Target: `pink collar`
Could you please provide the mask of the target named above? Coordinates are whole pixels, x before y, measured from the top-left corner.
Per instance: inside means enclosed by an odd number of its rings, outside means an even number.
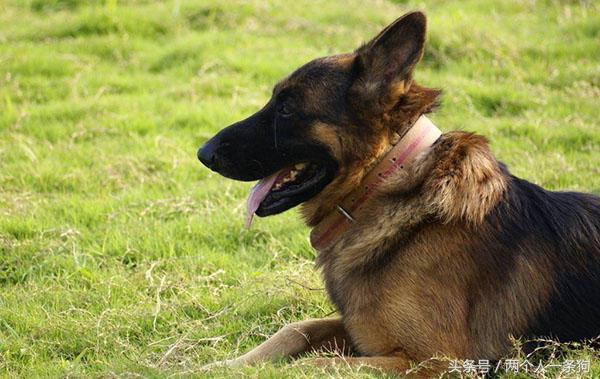
[[[330,246],[344,233],[349,229],[356,220],[360,219],[362,213],[372,196],[389,177],[399,170],[404,170],[414,157],[427,149],[442,135],[441,131],[423,114],[408,131],[386,154],[371,171],[367,174],[360,187],[356,189],[343,199],[341,203],[337,205],[335,210],[331,212],[317,225],[312,229],[310,237],[311,245],[317,250],[324,250]]]

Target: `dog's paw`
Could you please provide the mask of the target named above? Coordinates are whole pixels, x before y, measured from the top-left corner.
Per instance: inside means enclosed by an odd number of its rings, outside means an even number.
[[[240,366],[240,363],[235,359],[227,359],[229,360],[224,360],[211,363],[205,365],[200,368],[201,371],[208,371],[214,369],[228,367],[235,367]]]

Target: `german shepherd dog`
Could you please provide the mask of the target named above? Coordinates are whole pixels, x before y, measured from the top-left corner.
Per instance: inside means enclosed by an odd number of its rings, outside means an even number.
[[[600,335],[600,197],[591,194],[549,191],[510,174],[506,166],[495,159],[485,138],[470,132],[454,131],[446,132],[385,179],[359,216],[348,215],[348,225],[329,246],[319,248],[317,261],[329,296],[340,316],[288,324],[254,350],[222,364],[238,365],[295,356],[334,346],[340,354],[309,359],[315,364],[368,365],[388,372],[405,373],[414,363],[441,356],[459,359],[499,360],[512,349],[511,336],[527,340],[542,337],[565,341],[584,341]],[[244,181],[261,180],[259,195],[251,195],[250,212],[262,217],[280,213],[298,205],[307,226],[314,228],[338,208],[380,162],[398,137],[403,138],[420,118],[432,111],[439,102],[440,91],[418,85],[413,79],[413,70],[423,54],[426,31],[426,16],[419,11],[402,16],[354,52],[312,60],[275,85],[271,99],[259,112],[220,131],[197,152],[202,164],[228,178]]]

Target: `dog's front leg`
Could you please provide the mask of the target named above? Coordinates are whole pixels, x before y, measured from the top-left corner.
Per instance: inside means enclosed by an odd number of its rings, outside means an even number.
[[[245,354],[235,359],[209,364],[206,368],[222,365],[227,366],[234,366],[245,365],[263,361],[274,361],[281,358],[293,356],[312,351],[325,350],[335,351],[342,354],[351,351],[350,340],[340,318],[324,318],[322,319],[312,319],[293,323],[286,325],[271,337],[257,347]]]

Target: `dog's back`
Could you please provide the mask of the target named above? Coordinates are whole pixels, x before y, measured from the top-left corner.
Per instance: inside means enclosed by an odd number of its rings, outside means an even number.
[[[549,264],[540,267],[551,288],[547,303],[543,305],[537,319],[532,323],[527,334],[531,337],[551,337],[566,341],[574,341],[594,338],[600,334],[600,198],[590,194],[570,192],[551,192],[521,179],[512,177],[507,193],[506,202],[500,203],[497,210],[493,215],[503,226],[501,233],[509,251],[511,246],[518,246],[521,238],[535,238],[537,248],[528,253],[539,255]],[[512,254],[518,256],[521,251],[512,249]]]

